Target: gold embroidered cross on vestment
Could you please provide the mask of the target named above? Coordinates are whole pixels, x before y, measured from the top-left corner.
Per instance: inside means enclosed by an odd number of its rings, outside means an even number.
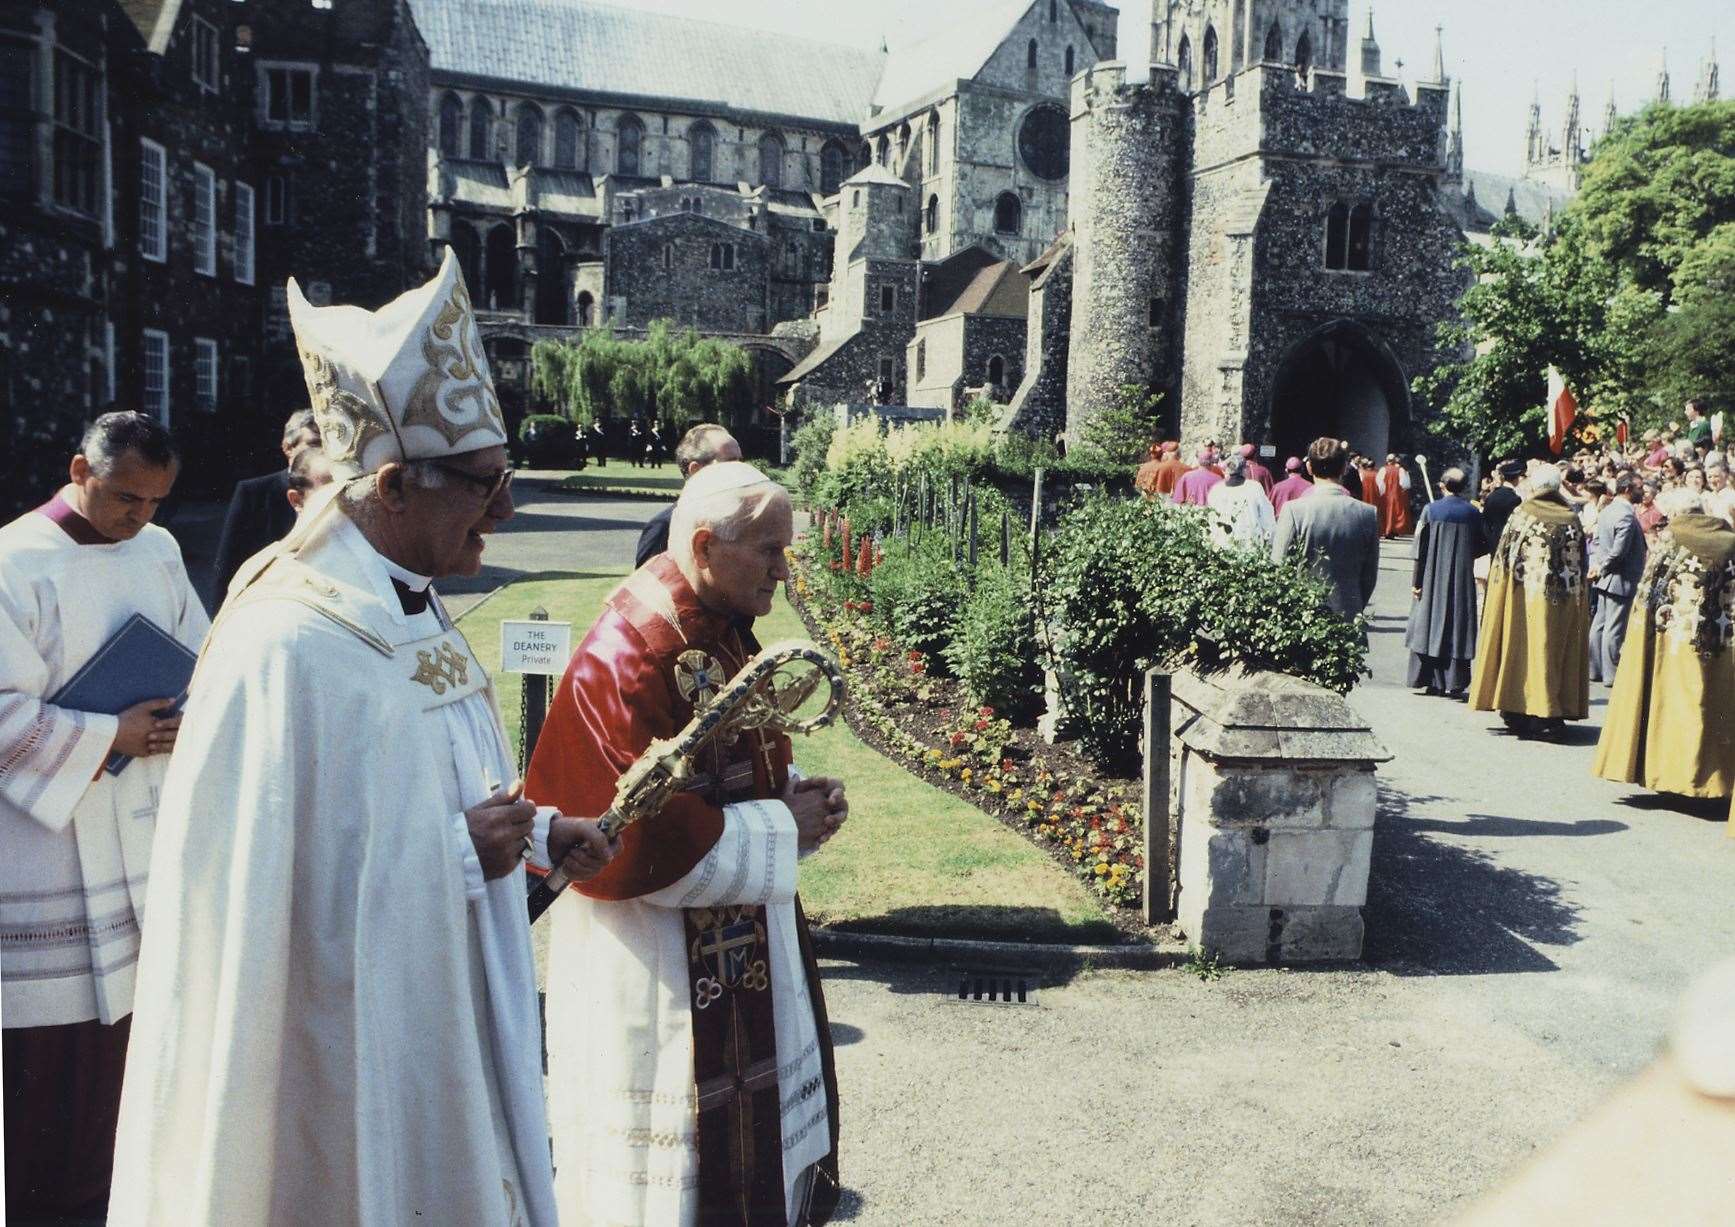
[[[444,694],[450,685],[464,686],[468,684],[469,659],[449,643],[442,643],[437,650],[417,650],[418,668],[409,680],[429,686],[436,695]]]

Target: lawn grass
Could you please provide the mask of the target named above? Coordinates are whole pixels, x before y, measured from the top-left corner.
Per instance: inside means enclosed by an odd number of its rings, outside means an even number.
[[[970,805],[919,780],[864,744],[842,722],[796,743],[797,761],[806,773],[844,778],[851,791],[851,820],[832,842],[801,866],[801,889],[804,906],[814,921],[862,931],[1017,940],[1084,942],[1115,941],[1116,931],[1084,887],[1033,846]],[[499,663],[499,621],[523,618],[539,605],[556,621],[572,621],[575,648],[621,574],[581,574],[518,581],[458,621],[481,661],[491,668]],[[763,642],[808,637],[797,616],[781,595],[772,613],[755,627]],[[522,677],[496,675],[497,693],[510,738],[516,747],[520,729]]]
[[[606,467],[587,466],[583,471],[572,473],[561,480],[560,489],[570,491],[629,491],[673,498],[683,482],[673,462],[640,467],[613,458]]]

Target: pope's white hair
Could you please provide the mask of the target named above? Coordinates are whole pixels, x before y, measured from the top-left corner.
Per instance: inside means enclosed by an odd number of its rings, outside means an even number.
[[[1537,495],[1557,492],[1562,488],[1563,476],[1562,470],[1557,466],[1545,463],[1536,465],[1528,476],[1531,493]]]
[[[1684,486],[1662,492],[1655,500],[1658,509],[1667,517],[1671,518],[1679,516],[1705,513],[1705,502],[1703,493]]]
[[[724,541],[738,540],[777,500],[789,497],[784,488],[744,462],[721,462],[709,465],[689,480],[675,506],[670,522],[669,551],[679,563],[690,564],[694,561],[692,545],[694,535],[703,528]]]

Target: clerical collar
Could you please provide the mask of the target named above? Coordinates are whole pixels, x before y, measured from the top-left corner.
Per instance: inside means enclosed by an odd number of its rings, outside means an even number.
[[[377,554],[387,572],[403,612],[410,616],[423,612],[429,607],[429,592],[432,581],[430,577],[414,572],[396,563],[382,554]]]
[[[57,494],[36,510],[58,526],[76,543],[82,545],[99,545],[118,544],[117,540],[104,535],[66,500],[62,492]]]

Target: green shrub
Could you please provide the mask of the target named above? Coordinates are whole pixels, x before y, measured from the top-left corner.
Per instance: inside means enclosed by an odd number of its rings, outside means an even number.
[[[532,414],[526,416],[519,425],[518,434],[519,441],[528,444],[538,435],[551,429],[557,431],[564,427],[572,427],[570,421],[561,415],[553,414]]]
[[[1327,611],[1325,583],[1291,563],[1276,563],[1260,552],[1216,550],[1209,540],[1204,516],[1163,503],[1098,496],[1086,500],[1066,514],[1049,550],[1046,594],[1062,631],[1053,651],[1067,677],[1067,728],[1079,737],[1085,752],[1104,764],[1125,768],[1135,761],[1142,714],[1142,674],[1161,662],[1207,672],[1233,664],[1292,674],[1343,694],[1353,687],[1365,663],[1366,647],[1361,623]]]
[[[1041,706],[1043,677],[1029,577],[1019,569],[992,565],[979,568],[975,591],[969,594],[957,618],[954,639],[945,656],[974,704],[987,705],[1016,723],[1035,717]]]
[[[858,541],[863,534],[879,533],[883,535],[889,534],[893,526],[895,507],[891,498],[883,495],[873,495],[856,499],[847,505],[844,512]]]
[[[534,468],[563,468],[572,463],[577,457],[576,427],[573,422],[561,415],[528,415],[520,425],[518,436],[525,463]]]
[[[814,410],[812,415],[802,422],[792,434],[790,444],[794,459],[789,471],[794,494],[804,503],[812,503],[815,485],[825,469],[826,457],[835,428],[835,419],[830,410]]]
[[[944,653],[954,640],[956,621],[967,594],[963,574],[951,561],[950,548],[938,534],[930,534],[918,544],[898,539],[887,544],[885,557],[866,583],[876,616],[903,647],[925,653],[936,667],[945,662]]]

